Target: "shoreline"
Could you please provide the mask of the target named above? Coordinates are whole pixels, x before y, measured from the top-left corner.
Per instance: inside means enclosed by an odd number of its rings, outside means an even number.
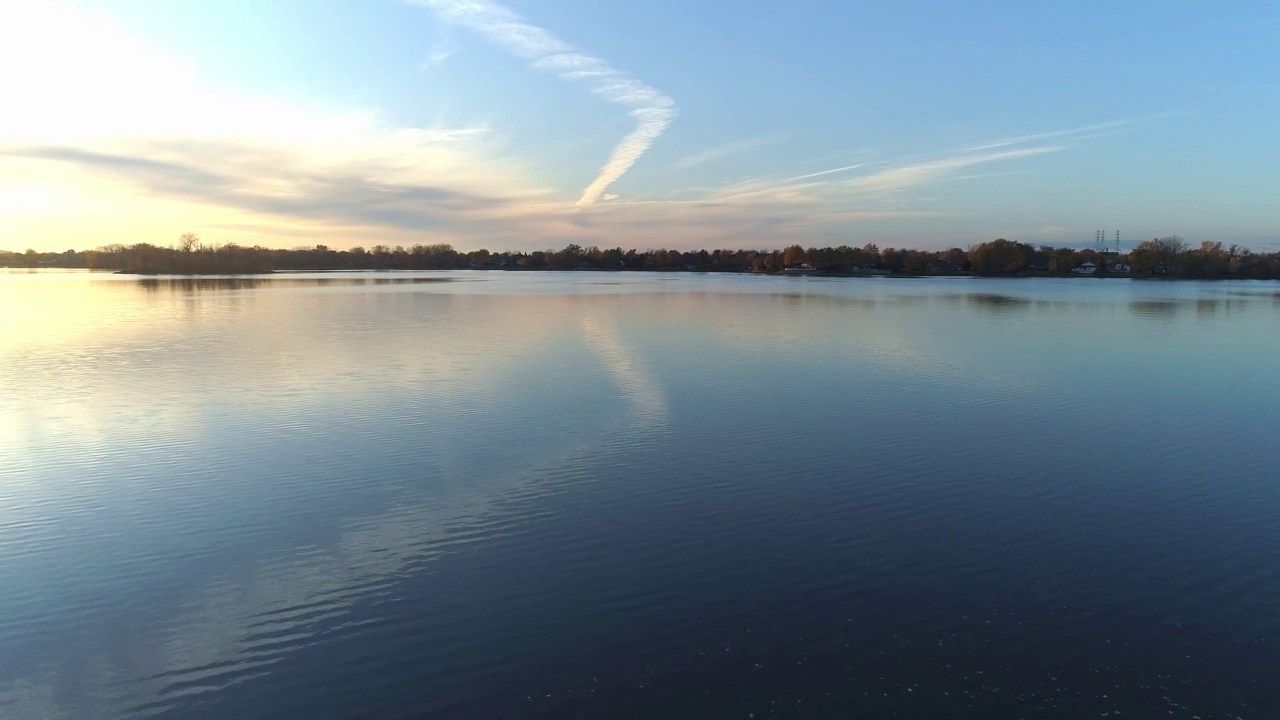
[[[452,268],[430,269],[395,268],[292,268],[281,270],[248,271],[170,272],[115,270],[101,271],[113,275],[128,275],[140,278],[171,277],[255,277],[315,273],[415,273],[426,272],[445,273],[468,272],[554,273],[698,274],[705,275],[731,275],[788,278],[899,279],[935,279],[939,278],[1017,280],[1031,279],[1164,281],[1212,281],[1245,280],[1275,281],[1280,278],[1263,278],[1222,275],[1194,277],[1122,274],[1117,273],[1078,274],[1024,273],[1000,274],[983,274],[971,272],[924,273],[896,273],[885,271],[867,271],[861,272],[808,270],[804,272],[735,270],[704,268],[548,268],[489,267],[485,268]],[[47,267],[33,268],[4,266],[5,270],[95,270],[87,267]]]
[[[96,250],[55,253],[0,253],[0,265],[34,268],[47,267],[99,269],[139,275],[268,275],[278,272],[392,271],[401,270],[668,272],[720,273],[828,277],[1037,277],[1123,279],[1280,279],[1280,253],[1258,253],[1238,246],[1206,241],[1194,248],[1177,235],[1141,242],[1126,254],[1117,250],[1040,246],[1002,239],[943,250],[902,249],[869,243],[859,248],[846,245],[807,249],[794,244],[780,250],[629,250],[570,244],[561,249],[491,252],[486,249],[461,252],[446,243],[391,247],[380,245],[337,250],[324,245],[288,249],[230,244],[206,246],[187,233],[179,246],[164,247],[146,243],[104,246]]]

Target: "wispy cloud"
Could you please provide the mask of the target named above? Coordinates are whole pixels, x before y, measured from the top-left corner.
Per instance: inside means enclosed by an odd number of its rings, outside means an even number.
[[[804,180],[819,177],[848,172],[874,164],[872,163],[858,163],[847,165],[825,170],[804,174],[788,179],[792,181]]]
[[[959,149],[939,158],[912,160],[896,163],[881,161],[856,163],[773,181],[757,181],[729,186],[712,195],[722,201],[751,200],[755,202],[768,198],[791,202],[811,202],[821,199],[852,199],[886,195],[926,184],[1024,172],[1020,170],[979,173],[963,173],[966,169],[997,163],[1013,161],[1063,151],[1082,141],[1111,130],[1138,123],[1139,119],[1125,119],[1060,130],[996,139]],[[851,177],[838,177],[869,168],[880,169]]]
[[[1115,129],[1134,124],[1137,120],[1125,119],[1093,124],[1085,126],[1025,135],[1008,137],[992,140],[967,148],[970,151],[980,151],[1044,141],[1065,138],[1083,139],[1087,137],[1093,137],[1106,131]]]
[[[618,143],[596,177],[582,192],[577,204],[582,207],[597,202],[611,185],[630,169],[677,116],[676,105],[670,97],[599,58],[581,52],[573,46],[562,41],[546,30],[528,23],[512,10],[487,0],[409,0],[413,4],[434,8],[446,20],[472,29],[517,57],[532,61],[534,68],[555,72],[563,80],[585,82],[592,92],[609,102],[626,107],[638,125]]]
[[[1051,140],[1066,142],[1073,142],[1103,136],[1122,129],[1136,126],[1150,122],[1173,117],[1180,117],[1199,114],[1193,111],[1174,111],[1157,113],[1120,119],[1071,128],[1017,136],[1013,136],[991,140],[968,148],[969,151],[979,151]]]
[[[430,69],[441,65],[453,55],[453,50],[445,47],[438,47],[430,53],[427,59],[422,66],[423,69]]]
[[[843,187],[857,191],[879,193],[900,190],[941,180],[960,170],[971,166],[1041,155],[1062,150],[1064,146],[1036,146],[995,152],[983,152],[966,154],[935,160],[907,164],[851,179],[842,183]]]
[[[674,163],[673,167],[680,169],[687,169],[750,151],[757,148],[780,142],[788,137],[787,133],[777,132],[718,145],[682,158]]]

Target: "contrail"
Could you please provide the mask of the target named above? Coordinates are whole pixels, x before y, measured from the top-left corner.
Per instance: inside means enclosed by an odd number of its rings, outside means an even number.
[[[472,29],[516,56],[530,60],[535,68],[556,72],[562,80],[586,82],[592,92],[609,102],[627,107],[638,126],[618,143],[596,177],[583,191],[576,205],[585,206],[597,202],[609,186],[623,175],[667,128],[678,114],[674,101],[662,92],[613,67],[603,60],[583,53],[541,28],[528,24],[516,12],[488,0],[408,0],[412,4],[433,8],[446,20]]]

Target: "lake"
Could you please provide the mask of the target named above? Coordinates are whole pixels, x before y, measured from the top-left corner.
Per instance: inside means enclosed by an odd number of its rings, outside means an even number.
[[[894,279],[583,273],[329,273],[217,279],[10,271],[0,285],[0,718],[32,718],[1195,718],[1280,718],[1280,283],[1069,279]]]

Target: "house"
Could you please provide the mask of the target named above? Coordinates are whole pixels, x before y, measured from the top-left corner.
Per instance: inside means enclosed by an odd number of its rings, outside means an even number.
[[[1093,274],[1097,272],[1097,264],[1090,262],[1086,262],[1081,265],[1073,269],[1072,272],[1076,274]]]

